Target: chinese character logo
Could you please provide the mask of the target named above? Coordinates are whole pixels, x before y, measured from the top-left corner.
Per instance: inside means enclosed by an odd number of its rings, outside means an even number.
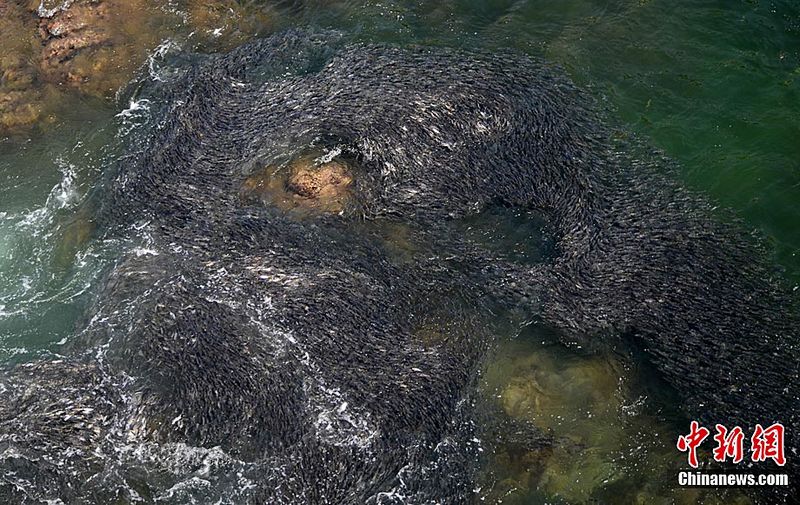
[[[784,466],[786,462],[784,452],[784,426],[778,422],[766,428],[757,423],[751,438],[751,458],[753,462],[761,462],[771,459],[779,466]],[[744,432],[741,427],[735,426],[731,430],[720,424],[715,425],[716,432],[713,439],[716,444],[712,452],[713,459],[718,462],[725,462],[729,459],[734,463],[740,463],[744,458]],[[696,421],[691,421],[689,434],[678,436],[677,447],[681,452],[687,452],[688,464],[693,468],[698,468],[699,464],[697,454],[697,449],[710,434],[710,430],[702,426]]]
[[[687,435],[683,435],[678,438],[677,447],[682,452],[688,452],[688,462],[691,467],[696,468],[698,467],[697,453],[696,452],[697,448],[708,436],[710,432],[707,428],[700,427],[698,421],[692,421],[690,425],[690,433]]]
[[[734,427],[730,432],[722,425],[716,423],[716,433],[713,438],[717,445],[713,451],[713,457],[716,462],[725,462],[728,457],[732,458],[733,463],[738,463],[742,461],[743,457],[743,444],[744,434],[742,430],[739,426]]]
[[[784,455],[784,428],[782,424],[777,423],[765,429],[759,424],[757,424],[751,439],[752,449],[752,458],[753,462],[764,461],[769,458],[773,459],[776,464],[783,467],[786,463]]]

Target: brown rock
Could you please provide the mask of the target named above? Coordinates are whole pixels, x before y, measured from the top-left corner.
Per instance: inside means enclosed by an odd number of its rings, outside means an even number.
[[[52,119],[56,110],[65,106],[71,91],[100,98],[112,98],[118,90],[133,78],[135,73],[145,62],[148,55],[166,38],[194,34],[189,38],[197,47],[217,50],[231,48],[258,34],[272,30],[277,16],[268,2],[249,0],[178,0],[172,9],[165,9],[166,2],[149,0],[76,0],[67,4],[60,0],[0,0],[0,43],[4,49],[0,60],[0,135],[25,131],[47,119]]]
[[[157,3],[144,0],[78,0],[63,10],[57,10],[49,17],[40,17],[38,31],[42,45],[40,69],[44,78],[50,82],[74,88],[85,94],[106,98],[113,96],[116,91],[133,77],[134,71],[143,64],[148,54],[167,33],[171,20],[173,30],[176,21],[159,8]]]
[[[246,201],[257,200],[266,205],[273,205],[286,210],[294,210],[331,213],[341,213],[352,200],[353,174],[348,165],[341,161],[336,160],[323,162],[319,161],[313,156],[303,156],[282,167],[269,166],[247,178],[242,184],[240,195]]]
[[[21,91],[5,91],[0,93],[0,132],[4,131],[13,132],[33,124],[41,117],[41,111],[34,101],[30,100],[30,96]]]
[[[301,163],[293,165],[287,184],[287,189],[304,198],[321,200],[326,199],[335,199],[345,195],[352,181],[349,171],[342,163],[332,161],[317,166]]]
[[[0,60],[0,135],[21,131],[38,121],[42,115],[42,96],[40,90],[35,86],[36,70],[30,63],[37,50],[34,21],[19,3],[6,0],[0,0],[0,44],[4,49]]]

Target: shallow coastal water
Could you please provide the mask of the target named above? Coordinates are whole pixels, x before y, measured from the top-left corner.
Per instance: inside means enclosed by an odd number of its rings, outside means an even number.
[[[800,281],[800,92],[800,10],[787,2],[539,2],[533,1],[347,2],[319,1],[275,3],[244,2],[233,5],[266,5],[273,18],[252,31],[249,22],[235,22],[215,8],[163,2],[155,7],[165,16],[142,41],[145,52],[154,55],[179,47],[205,50],[232,47],[252,35],[288,26],[313,26],[340,29],[354,39],[406,45],[415,43],[500,50],[510,47],[558,63],[618,121],[620,135],[640,134],[679,163],[679,178],[719,202],[763,235],[774,252],[775,267],[792,287]],[[546,330],[522,320],[511,323],[485,365],[481,390],[508,415],[527,419],[565,441],[548,454],[513,459],[500,453],[486,458],[488,470],[495,478],[486,499],[524,503],[583,502],[616,494],[646,503],[714,503],[717,498],[686,491],[677,495],[663,486],[674,476],[665,462],[679,459],[671,447],[675,428],[681,420],[670,406],[670,396],[651,384],[647,371],[614,355],[590,356],[554,345]],[[102,172],[124,148],[117,129],[154,128],[145,102],[131,101],[131,89],[105,100],[91,90],[59,90],[49,118],[28,131],[15,132],[0,142],[0,359],[17,361],[46,352],[59,353],[80,321],[106,266],[112,263],[122,245],[93,239],[91,190],[102,191]],[[535,263],[548,253],[535,230],[518,225],[519,216],[504,216],[507,229],[490,223],[471,223],[477,240],[511,245],[516,256]],[[142,72],[158,71],[159,57],[150,60],[142,59],[130,65]],[[200,28],[190,25],[191,18],[202,20]]]

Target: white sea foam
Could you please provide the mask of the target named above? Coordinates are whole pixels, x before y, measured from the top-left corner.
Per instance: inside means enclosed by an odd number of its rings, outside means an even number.
[[[379,430],[368,412],[350,405],[345,396],[338,388],[325,386],[318,377],[314,385],[309,385],[306,389],[309,393],[309,410],[316,413],[314,424],[318,438],[330,445],[355,447],[362,449],[368,449],[379,435]]]
[[[155,81],[160,82],[164,82],[170,79],[169,70],[161,65],[165,57],[170,54],[180,52],[182,48],[180,44],[171,39],[167,39],[157,46],[153,52],[148,58],[147,65],[150,78]]]

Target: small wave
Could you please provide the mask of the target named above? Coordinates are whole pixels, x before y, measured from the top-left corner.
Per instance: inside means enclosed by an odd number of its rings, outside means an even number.
[[[129,101],[129,106],[114,116],[119,119],[120,123],[118,133],[118,137],[123,137],[127,135],[134,129],[150,123],[151,111],[150,107],[151,101],[147,99],[132,100]]]
[[[167,82],[172,76],[168,71],[167,67],[162,65],[167,56],[171,54],[179,53],[183,47],[174,40],[168,39],[157,46],[153,52],[148,58],[147,63],[150,78],[154,81],[159,82]]]
[[[351,447],[366,450],[370,448],[379,435],[379,431],[369,413],[355,408],[348,402],[343,393],[337,388],[325,387],[318,378],[318,384],[306,387],[309,397],[309,408],[312,412],[316,411],[316,418],[313,423],[318,438],[329,444],[342,447]]]

